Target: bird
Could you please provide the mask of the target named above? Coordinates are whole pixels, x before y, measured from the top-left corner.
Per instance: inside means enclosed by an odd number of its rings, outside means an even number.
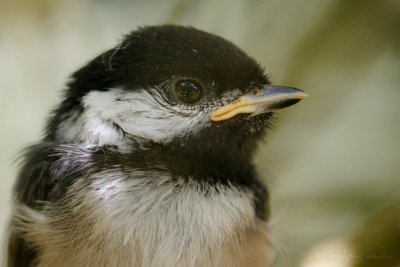
[[[13,193],[14,198],[8,234],[8,267],[104,267],[109,266],[128,267],[245,267],[270,266],[274,260],[275,248],[271,239],[269,220],[269,190],[256,169],[253,161],[258,146],[271,125],[277,110],[293,105],[308,95],[298,88],[272,85],[260,64],[231,42],[221,37],[192,27],[172,25],[157,25],[139,28],[125,35],[115,47],[100,54],[70,76],[59,104],[50,114],[41,140],[23,151]]]

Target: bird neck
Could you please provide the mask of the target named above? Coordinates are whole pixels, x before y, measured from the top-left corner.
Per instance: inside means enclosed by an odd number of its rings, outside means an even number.
[[[254,142],[224,146],[220,143],[216,144],[211,142],[192,142],[188,144],[178,143],[161,144],[159,143],[149,143],[136,148],[125,154],[119,153],[116,158],[124,161],[123,163],[133,168],[160,169],[169,172],[175,177],[180,177],[186,179],[194,179],[200,181],[207,181],[215,183],[231,183],[246,184],[250,181],[257,179],[256,171],[252,162],[255,148]]]
[[[103,150],[98,153],[99,159],[105,160],[107,164],[129,167],[134,170],[135,169],[167,173],[172,176],[172,179],[182,179],[188,181],[196,181],[205,185],[216,185],[220,184],[228,186],[232,185],[250,191],[254,196],[254,202],[256,214],[259,218],[265,219],[269,213],[269,209],[267,200],[269,195],[267,188],[258,176],[254,166],[252,160],[256,145],[254,141],[248,143],[236,144],[226,148],[223,146],[213,146],[208,143],[201,146],[196,146],[195,142],[190,145],[171,145],[153,144],[142,149],[137,149],[132,151],[128,154],[122,154],[114,151],[110,158]]]

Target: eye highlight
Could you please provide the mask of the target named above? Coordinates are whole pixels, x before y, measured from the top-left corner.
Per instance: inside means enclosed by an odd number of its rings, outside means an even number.
[[[184,103],[191,104],[192,104],[200,100],[203,96],[203,88],[202,84],[198,81],[193,79],[178,79],[174,82],[173,86],[175,94],[178,100]]]

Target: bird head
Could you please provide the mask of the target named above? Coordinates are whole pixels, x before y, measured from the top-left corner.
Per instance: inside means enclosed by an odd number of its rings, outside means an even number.
[[[48,125],[46,139],[62,143],[81,143],[88,146],[114,146],[123,153],[129,153],[135,150],[151,150],[168,151],[200,161],[209,158],[241,159],[251,156],[259,139],[263,136],[275,111],[293,104],[304,98],[306,94],[298,89],[273,85],[268,80],[262,68],[252,59],[236,46],[222,38],[193,28],[174,26],[157,26],[141,28],[124,37],[117,47],[103,53],[73,74],[65,92],[64,100],[54,113]]]

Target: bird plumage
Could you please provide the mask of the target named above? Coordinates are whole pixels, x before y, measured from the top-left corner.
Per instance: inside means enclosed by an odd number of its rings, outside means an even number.
[[[270,95],[269,82],[258,64],[233,44],[219,37],[191,28],[175,26],[156,26],[142,28],[126,36],[116,48],[104,52],[72,75],[61,103],[50,116],[43,140],[26,150],[15,188],[15,204],[10,230],[8,267],[29,266],[35,267],[58,266],[135,266],[139,267],[172,266],[216,266],[268,266],[272,260],[273,249],[268,238],[268,190],[259,177],[252,162],[256,147],[269,125],[274,110],[267,110],[264,98],[258,96],[260,87]],[[213,121],[211,115],[224,106],[229,107],[225,113],[232,118]],[[283,107],[287,91],[284,98],[272,100]],[[242,101],[239,108],[228,103]],[[253,110],[261,105],[265,111]],[[258,102],[253,102],[252,95],[256,97]]]

